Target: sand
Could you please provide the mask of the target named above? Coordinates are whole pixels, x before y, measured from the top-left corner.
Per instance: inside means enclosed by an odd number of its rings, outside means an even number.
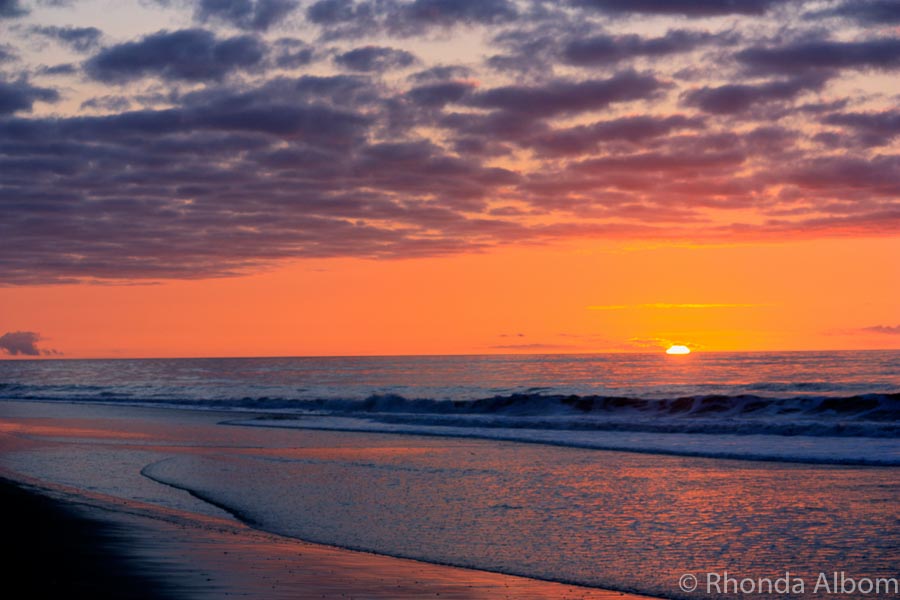
[[[16,550],[10,571],[28,582],[29,598],[205,599],[234,597],[259,599],[328,598],[414,599],[427,598],[472,599],[553,599],[638,600],[638,596],[357,552],[299,541],[212,519],[191,520],[175,513],[146,516],[130,512],[127,507],[114,508],[90,498],[83,502],[65,502],[39,493],[2,479],[0,493],[7,518],[5,546]]]
[[[0,468],[0,498],[5,514],[4,547],[16,550],[8,572],[26,583],[30,598],[113,598],[126,600],[244,598],[267,600],[316,598],[403,599],[439,598],[450,599],[548,599],[639,600],[642,596],[415,561],[321,545],[256,530],[236,520],[163,507],[137,498],[124,498],[40,480],[21,472]],[[45,420],[21,420],[7,416],[0,424],[0,454],[31,450],[51,444],[43,435],[58,436],[62,425],[69,436],[98,436],[100,431],[78,429],[76,423]]]

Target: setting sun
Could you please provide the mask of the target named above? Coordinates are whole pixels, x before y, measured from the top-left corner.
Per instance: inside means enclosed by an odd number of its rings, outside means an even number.
[[[671,345],[666,351],[667,354],[672,355],[686,355],[691,353],[691,350],[687,346],[681,345]]]

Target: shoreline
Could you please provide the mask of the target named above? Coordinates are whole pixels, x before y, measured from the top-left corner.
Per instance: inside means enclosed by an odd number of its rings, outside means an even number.
[[[815,524],[818,512],[790,512],[795,505],[829,507],[860,498],[871,507],[870,521],[884,524],[870,535],[873,542],[891,548],[893,488],[897,486],[890,471],[842,467],[737,465],[709,459],[648,458],[625,452],[586,453],[577,449],[535,449],[535,445],[385,436],[353,433],[222,427],[222,413],[139,407],[0,402],[0,476],[54,502],[58,510],[89,517],[88,534],[65,542],[70,554],[94,553],[95,531],[118,531],[117,544],[97,560],[101,569],[161,583],[174,600],[234,597],[278,600],[282,598],[485,599],[489,598],[631,600],[650,597],[616,590],[646,590],[658,597],[684,597],[665,585],[718,560],[728,532],[712,528],[710,543],[678,547],[661,556],[645,549],[689,538],[699,525],[683,516],[713,511],[709,522],[739,517],[767,540],[789,539],[796,522]],[[554,512],[557,505],[534,496],[531,464],[575,494],[576,506],[603,506],[603,511]],[[759,520],[733,510],[735,503],[758,497],[759,490],[773,491],[786,474],[796,483],[792,492],[766,498],[773,519]],[[832,527],[835,548],[854,548],[857,519],[847,518],[848,528]],[[45,577],[60,562],[22,551],[33,570],[27,579]],[[569,519],[537,539],[521,529],[540,525],[542,515]],[[485,522],[505,535],[477,537],[467,515],[490,515]],[[640,515],[651,515],[666,527],[665,535],[645,537]],[[891,568],[885,561],[874,563],[847,550],[850,563],[859,569]],[[583,553],[568,545],[567,522],[584,533]],[[822,485],[851,490],[834,501],[820,496]],[[435,519],[422,525],[395,517],[392,510]],[[773,561],[758,555],[754,573],[771,573]],[[43,517],[20,517],[25,538]],[[461,508],[440,503],[444,497],[454,501],[465,491],[469,503]],[[238,508],[251,517],[249,525],[223,511]],[[504,565],[521,565],[526,576],[504,574]],[[426,540],[436,552],[406,553]],[[478,489],[465,486],[469,472],[477,476]],[[395,480],[410,482],[416,489],[391,486]],[[776,557],[789,548],[788,542],[770,551]],[[133,582],[130,588],[150,592],[151,586]],[[532,513],[519,512],[523,506],[536,507]],[[316,537],[326,527],[332,535]]]
[[[4,539],[8,549],[14,549],[7,558],[6,569],[29,584],[29,597],[40,598],[81,597],[96,599],[159,600],[179,597],[171,587],[144,565],[129,554],[129,534],[112,522],[96,518],[36,491],[25,484],[0,476],[0,500],[5,512]]]
[[[412,560],[312,543],[254,529],[242,523],[172,512],[146,513],[146,505],[97,496],[66,498],[74,492],[64,488],[54,489],[7,471],[0,474],[0,495],[13,526],[7,542],[17,550],[11,570],[36,583],[29,598],[87,597],[97,600],[201,600],[230,597],[275,600],[305,598],[366,598],[390,600],[413,600],[429,597],[456,600],[520,599],[649,600],[653,597]]]

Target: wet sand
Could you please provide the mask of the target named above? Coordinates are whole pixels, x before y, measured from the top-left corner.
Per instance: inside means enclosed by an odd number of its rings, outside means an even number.
[[[472,599],[547,599],[640,600],[643,596],[409,560],[315,544],[257,530],[235,520],[167,508],[135,498],[124,498],[35,479],[21,472],[0,469],[0,496],[7,521],[5,547],[17,549],[9,572],[21,574],[32,586],[34,598],[114,598],[127,600],[245,598],[265,600],[323,598],[416,599],[427,598]],[[58,443],[59,425],[70,435],[99,435],[97,430],[81,430],[76,422],[38,420],[5,418],[0,429],[0,452],[30,451]]]
[[[177,597],[161,577],[155,579],[151,574],[154,570],[129,557],[128,549],[132,543],[129,531],[110,520],[94,518],[70,506],[29,490],[8,480],[0,479],[0,504],[4,510],[3,540],[7,555],[3,570],[24,585],[28,598],[78,598],[148,600]]]
[[[0,499],[9,518],[7,547],[16,549],[10,571],[20,574],[33,584],[31,598],[114,598],[130,600],[240,598],[264,599],[329,598],[412,599],[424,598],[475,599],[548,599],[637,600],[645,597],[466,569],[443,566],[311,544],[212,519],[193,523],[181,515],[165,514],[149,517],[105,506],[93,499],[75,503],[62,502],[4,480],[0,481]]]

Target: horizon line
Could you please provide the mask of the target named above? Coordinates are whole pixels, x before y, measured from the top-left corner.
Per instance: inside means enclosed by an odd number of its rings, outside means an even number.
[[[6,356],[0,357],[0,362],[17,362],[30,361],[35,362],[97,360],[113,361],[144,360],[230,360],[299,359],[366,358],[425,358],[470,357],[525,356],[572,356],[625,354],[632,355],[667,355],[662,347],[659,351],[637,350],[625,350],[566,352],[518,352],[472,353],[374,354],[271,355],[171,356],[140,356],[112,357],[108,356],[84,357],[51,356],[46,357],[24,356],[20,357]],[[899,348],[827,349],[814,350],[804,349],[760,350],[715,350],[691,349],[691,355],[702,354],[771,354],[794,353],[844,353],[867,352],[900,352]]]

